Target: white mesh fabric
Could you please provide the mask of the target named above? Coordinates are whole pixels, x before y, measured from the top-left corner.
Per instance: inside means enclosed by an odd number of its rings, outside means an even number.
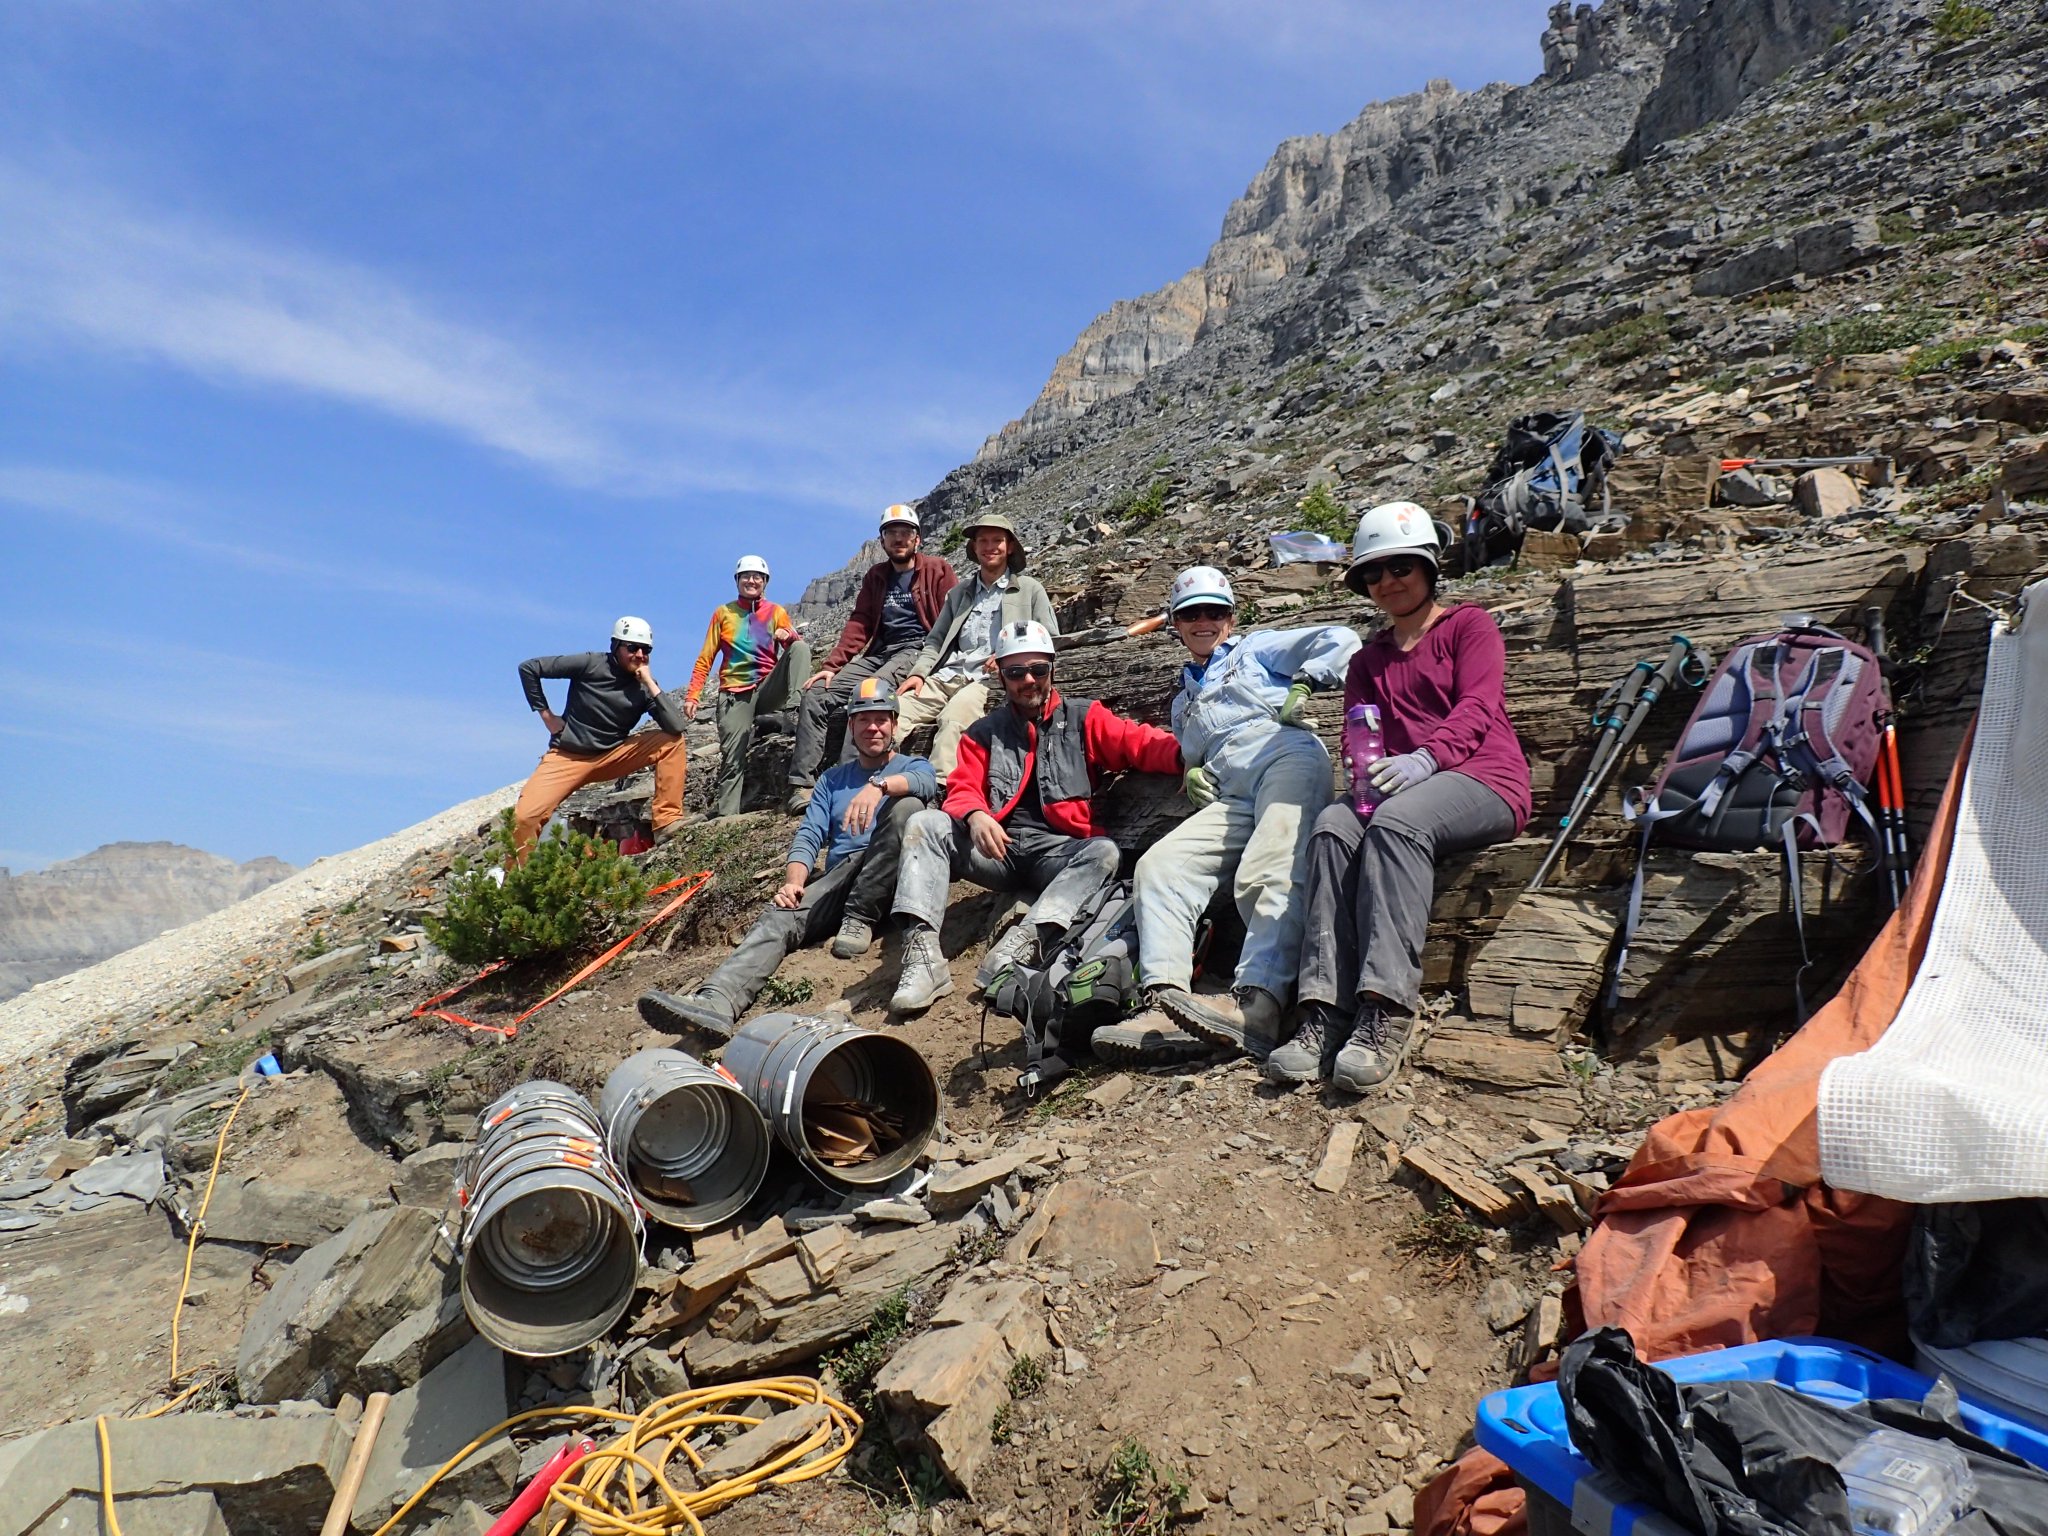
[[[1919,1203],[2048,1196],[2048,596],[2048,581],[2025,591],[2019,628],[1994,625],[1977,732],[1959,809],[1954,844],[1925,958],[1897,1019],[1872,1050],[1830,1063],[1818,1093],[1822,1174],[1834,1186]]]

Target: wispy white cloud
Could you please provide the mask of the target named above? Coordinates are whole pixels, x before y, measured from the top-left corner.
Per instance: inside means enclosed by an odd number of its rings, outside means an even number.
[[[46,518],[86,524],[191,553],[230,567],[292,583],[295,588],[332,590],[450,609],[555,623],[574,622],[571,609],[538,601],[518,590],[475,588],[441,573],[430,575],[393,563],[359,564],[324,551],[318,558],[277,548],[278,528],[292,520],[271,515],[261,534],[220,526],[216,511],[193,494],[144,480],[43,465],[0,462],[0,508],[13,508]]]
[[[570,485],[629,495],[766,490],[857,508],[901,493],[906,476],[928,480],[1000,420],[994,393],[930,382],[920,399],[861,376],[797,389],[709,358],[693,359],[689,382],[652,370],[599,366],[463,319],[372,270],[138,206],[92,186],[89,175],[52,176],[0,160],[0,337],[91,349],[165,365],[223,384],[325,397],[461,438],[540,469]]]

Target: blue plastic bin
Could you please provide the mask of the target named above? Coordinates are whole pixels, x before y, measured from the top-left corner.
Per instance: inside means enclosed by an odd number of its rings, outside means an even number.
[[[1573,1530],[1587,1536],[1666,1536],[1682,1529],[1648,1507],[1629,1501],[1625,1491],[1595,1470],[1572,1446],[1555,1382],[1497,1392],[1480,1401],[1474,1428],[1479,1444],[1508,1464],[1529,1492],[1532,1536]],[[1682,1383],[1741,1380],[1772,1381],[1843,1408],[1874,1398],[1922,1399],[1933,1384],[1932,1378],[1856,1346],[1817,1337],[1762,1342],[1659,1362],[1655,1366]],[[2048,1431],[2020,1422],[1964,1396],[1959,1414],[1972,1433],[2038,1466],[2048,1469]]]

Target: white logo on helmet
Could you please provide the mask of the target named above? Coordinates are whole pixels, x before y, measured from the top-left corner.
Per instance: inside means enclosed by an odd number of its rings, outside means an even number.
[[[1004,625],[998,634],[994,650],[995,660],[1002,661],[1014,655],[1027,654],[1041,654],[1050,657],[1055,651],[1054,639],[1044,626],[1034,621],[1019,621]]]

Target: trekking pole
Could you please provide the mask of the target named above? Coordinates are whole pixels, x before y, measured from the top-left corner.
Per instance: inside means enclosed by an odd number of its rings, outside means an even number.
[[[1639,660],[1622,680],[1609,689],[1595,708],[1593,723],[1599,733],[1586,773],[1541,864],[1524,890],[1531,892],[1539,890],[1562,856],[1562,852],[1611,772],[1621,760],[1652,708],[1673,681],[1683,681],[1697,688],[1705,682],[1709,669],[1707,659],[1687,636],[1674,633],[1668,655],[1656,666]]]
[[[1887,708],[1878,712],[1874,722],[1880,733],[1874,777],[1877,794],[1880,856],[1886,879],[1886,894],[1894,911],[1901,904],[1910,881],[1911,855],[1905,812],[1903,779],[1898,757],[1894,710]],[[1883,611],[1871,606],[1864,611],[1866,638],[1884,673],[1888,675],[1895,669],[1887,648]]]

